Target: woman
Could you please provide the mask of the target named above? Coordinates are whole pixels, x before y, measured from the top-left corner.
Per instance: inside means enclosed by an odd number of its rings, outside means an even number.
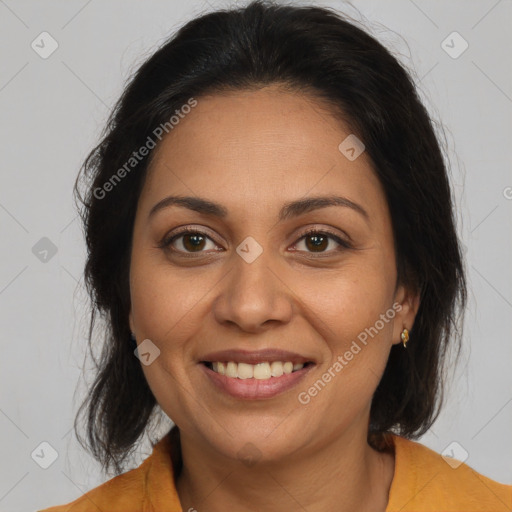
[[[119,475],[71,503],[46,511],[283,511],[498,511],[512,508],[512,487],[492,480],[413,441],[428,430],[439,413],[446,349],[460,341],[460,322],[466,298],[464,267],[456,232],[448,175],[432,124],[406,71],[380,43],[333,11],[316,7],[293,7],[254,2],[245,8],[208,14],[188,23],[139,68],[111,116],[104,139],[85,161],[87,187],[83,213],[88,249],[86,279],[97,313],[105,315],[109,328],[100,369],[86,405],[89,446],[104,468],[114,467]],[[160,409],[176,424],[139,467],[122,474],[124,461]]]

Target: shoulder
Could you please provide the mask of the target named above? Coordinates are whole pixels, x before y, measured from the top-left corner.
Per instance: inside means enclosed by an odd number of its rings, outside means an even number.
[[[453,512],[458,511],[471,512],[512,511],[512,486],[497,482],[479,473],[466,464],[455,459],[443,456],[422,444],[392,434],[395,450],[395,472],[390,492],[390,499],[386,512],[406,511],[423,512],[436,511]]]
[[[145,512],[160,511],[173,512],[179,510],[179,502],[175,487],[170,452],[170,443],[169,436],[165,436],[161,441],[154,446],[152,454],[138,467],[115,477],[89,491],[70,503],[44,509],[37,512],[95,512],[99,511],[118,512]]]

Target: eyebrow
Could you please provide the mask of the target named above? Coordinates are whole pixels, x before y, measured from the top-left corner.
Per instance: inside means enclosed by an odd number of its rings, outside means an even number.
[[[327,196],[310,197],[289,202],[284,204],[279,213],[279,221],[283,221],[291,218],[296,217],[314,210],[334,206],[347,207],[359,213],[368,221],[369,216],[366,210],[360,205],[344,197],[331,195]],[[151,209],[148,216],[150,218],[159,211],[172,206],[179,206],[202,214],[221,218],[225,218],[228,214],[228,210],[223,206],[217,203],[199,197],[189,196],[169,196],[156,203]]]

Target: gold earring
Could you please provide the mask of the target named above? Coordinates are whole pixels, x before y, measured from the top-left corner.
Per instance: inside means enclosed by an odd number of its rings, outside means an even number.
[[[405,328],[404,328],[401,334],[401,338],[404,348],[406,348],[406,345],[409,340],[409,331]]]

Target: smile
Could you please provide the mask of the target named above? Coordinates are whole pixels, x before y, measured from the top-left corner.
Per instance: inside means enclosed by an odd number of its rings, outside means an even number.
[[[302,369],[306,365],[311,363],[293,363],[289,361],[284,362],[280,361],[264,362],[253,364],[229,361],[230,362],[209,362],[203,363],[210,369],[219,374],[229,378],[266,380],[280,377],[286,374],[290,374]]]
[[[272,398],[296,387],[316,365],[311,362],[298,363],[275,361],[268,361],[252,364],[232,361],[224,362],[217,361],[213,362],[202,361],[198,366],[203,372],[210,386],[233,398],[252,401]]]

